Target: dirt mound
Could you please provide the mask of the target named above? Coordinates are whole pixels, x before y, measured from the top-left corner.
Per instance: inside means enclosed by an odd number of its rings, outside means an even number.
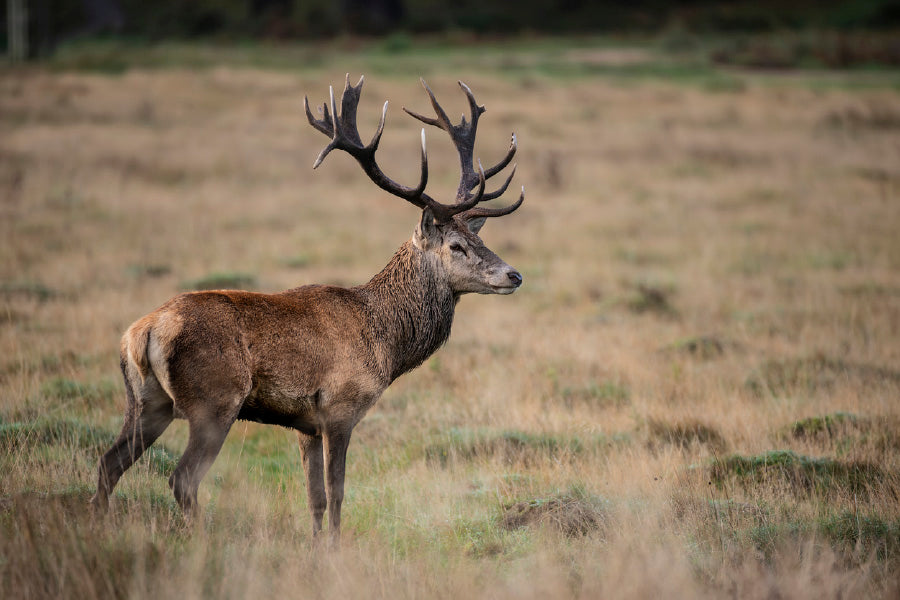
[[[609,516],[605,501],[599,497],[591,496],[581,491],[574,491],[566,494],[517,502],[506,508],[502,520],[502,527],[508,530],[529,526],[549,526],[570,537],[583,536],[604,528],[608,522]]]

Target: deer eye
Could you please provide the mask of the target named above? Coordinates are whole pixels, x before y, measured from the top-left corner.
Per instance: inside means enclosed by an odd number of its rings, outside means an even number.
[[[467,256],[467,252],[463,246],[460,244],[455,242],[450,245],[450,247],[451,251],[456,252],[462,253],[462,254]]]

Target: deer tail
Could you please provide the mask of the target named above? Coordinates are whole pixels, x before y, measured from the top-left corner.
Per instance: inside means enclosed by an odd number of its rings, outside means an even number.
[[[148,346],[151,330],[155,320],[152,315],[148,315],[132,324],[123,336],[122,341],[121,351],[123,359],[132,363],[137,369],[143,382],[150,369],[150,365],[148,357]]]

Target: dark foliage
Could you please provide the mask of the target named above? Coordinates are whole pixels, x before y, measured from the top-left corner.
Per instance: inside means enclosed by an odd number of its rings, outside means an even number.
[[[30,36],[34,55],[47,55],[56,44],[83,37],[112,34],[151,40],[198,37],[287,39],[326,37],[341,33],[379,35],[399,31],[418,33],[458,31],[489,35],[531,32],[557,33],[576,32],[657,32],[674,28],[699,33],[773,32],[814,28],[845,31],[891,29],[900,26],[900,2],[894,0],[800,2],[697,0],[642,0],[631,2],[576,0],[521,0],[513,5],[501,0],[459,0],[453,3],[436,0],[194,0],[158,0],[150,3],[137,0],[31,0],[30,5]],[[778,49],[767,48],[739,54],[741,61],[781,61]],[[855,49],[839,42],[836,48],[840,61]],[[0,39],[5,43],[6,27],[4,10]]]

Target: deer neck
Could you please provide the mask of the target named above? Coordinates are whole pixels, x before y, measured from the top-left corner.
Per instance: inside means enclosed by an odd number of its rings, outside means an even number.
[[[452,291],[442,265],[408,241],[395,254],[385,268],[360,288],[368,297],[373,337],[377,342],[380,368],[390,381],[421,364],[449,338],[457,298]]]

